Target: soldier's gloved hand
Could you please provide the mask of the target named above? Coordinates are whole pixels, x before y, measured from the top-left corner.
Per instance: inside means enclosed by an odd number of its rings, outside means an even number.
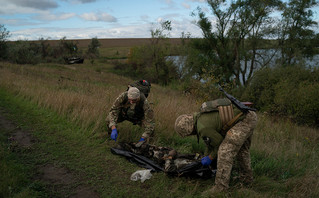
[[[212,162],[212,161],[209,156],[206,156],[202,158],[201,161],[201,162],[203,166],[207,166],[211,164]]]
[[[145,140],[145,138],[141,137],[139,141],[140,142],[144,142]]]
[[[115,142],[118,136],[118,133],[116,127],[114,130],[113,128],[111,135],[111,140],[112,138]]]
[[[145,138],[141,137],[140,139],[135,145],[137,148],[142,146],[145,142]]]

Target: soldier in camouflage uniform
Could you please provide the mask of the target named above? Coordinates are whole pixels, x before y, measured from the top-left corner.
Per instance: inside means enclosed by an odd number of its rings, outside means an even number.
[[[245,183],[251,183],[253,179],[253,175],[251,167],[250,153],[249,151],[254,128],[256,127],[257,121],[257,114],[253,111],[249,111],[245,114],[235,107],[233,107],[228,99],[219,99],[211,102],[226,107],[231,107],[234,115],[238,115],[235,121],[232,118],[233,123],[229,126],[225,128],[225,123],[223,123],[220,115],[221,111],[220,109],[203,112],[182,115],[177,118],[175,124],[175,131],[183,137],[191,135],[196,135],[202,138],[207,146],[207,156],[201,159],[204,166],[210,164],[212,160],[218,156],[217,161],[217,171],[215,179],[215,186],[211,189],[205,192],[204,194],[208,194],[228,190],[230,178],[232,168],[235,158],[238,160],[240,168],[240,180]]]
[[[106,119],[106,121],[109,131],[111,131],[111,138],[116,141],[118,134],[117,128],[117,124],[126,120],[138,125],[145,129],[139,141],[142,143],[148,140],[153,133],[154,129],[154,118],[153,111],[150,106],[147,100],[143,94],[140,94],[140,91],[135,87],[129,87],[128,91],[124,92],[117,98],[113,104],[109,113]]]

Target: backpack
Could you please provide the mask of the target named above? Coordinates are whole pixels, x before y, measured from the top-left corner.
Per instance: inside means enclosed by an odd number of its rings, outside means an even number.
[[[223,98],[225,99],[218,99],[210,101],[205,102],[201,105],[200,112],[201,113],[211,112],[214,111],[219,112],[220,117],[222,124],[225,128],[229,126],[228,125],[232,124],[239,118],[234,119],[234,112],[232,103],[229,99]]]
[[[141,80],[133,82],[128,85],[128,90],[130,86],[131,87],[135,87],[139,89],[141,93],[143,93],[145,97],[146,98],[147,98],[149,93],[150,93],[151,84],[148,81],[144,80]]]

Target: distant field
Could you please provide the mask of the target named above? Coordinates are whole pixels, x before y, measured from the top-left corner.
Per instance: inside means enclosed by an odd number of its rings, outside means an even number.
[[[119,59],[126,58],[132,47],[145,45],[146,44],[150,44],[152,39],[150,38],[119,38],[117,39],[98,39],[101,45],[99,49],[100,55],[101,57],[105,57]],[[90,44],[92,39],[79,39],[75,40],[71,39],[67,39],[67,41],[71,41],[75,43],[82,52],[85,52],[87,49],[89,44]],[[181,43],[181,39],[179,38],[170,38],[169,41],[173,46],[180,45]],[[58,45],[60,42],[60,40],[47,40],[46,43],[53,47]],[[38,41],[30,41],[33,42],[40,42]]]
[[[120,38],[118,39],[98,39],[101,44],[101,48],[124,47],[132,47],[150,43],[151,42],[151,38]],[[78,47],[83,48],[87,47],[90,43],[92,39],[83,39],[73,40],[71,39],[67,41],[73,41],[77,43],[78,43]],[[181,39],[179,38],[169,38],[170,42],[177,45],[181,43]],[[53,46],[57,45],[60,41],[61,40],[48,40],[47,42],[52,46]]]

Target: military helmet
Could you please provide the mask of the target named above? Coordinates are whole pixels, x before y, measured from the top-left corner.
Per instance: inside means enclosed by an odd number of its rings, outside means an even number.
[[[194,119],[192,114],[183,114],[185,115],[181,115],[176,119],[175,124],[175,130],[179,135],[183,137],[192,135],[194,130]]]

